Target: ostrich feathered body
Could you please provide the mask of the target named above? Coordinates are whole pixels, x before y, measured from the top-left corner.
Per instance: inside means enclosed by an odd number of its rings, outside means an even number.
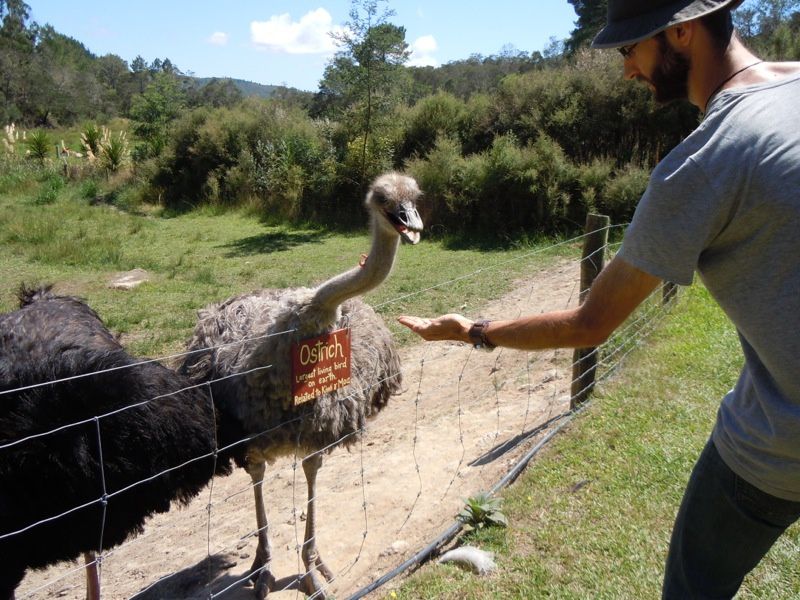
[[[415,204],[421,193],[413,178],[390,172],[375,179],[364,202],[370,216],[371,249],[356,266],[327,280],[316,287],[268,290],[240,296],[202,309],[181,370],[197,383],[208,383],[217,410],[221,445],[229,450],[238,465],[246,469],[252,478],[258,529],[258,545],[250,576],[255,585],[256,597],[262,600],[279,585],[271,569],[271,553],[262,488],[266,463],[274,461],[279,455],[304,454],[301,460],[308,488],[307,514],[302,556],[307,572],[297,575],[293,587],[313,597],[328,598],[321,578],[331,582],[335,576],[320,558],[315,541],[316,503],[316,478],[325,453],[337,446],[349,446],[359,439],[368,418],[384,407],[401,385],[400,361],[390,333],[379,316],[358,298],[383,282],[390,274],[400,241],[417,244],[423,225]],[[292,345],[319,337],[338,329],[349,329],[350,355],[350,380],[345,387],[326,392],[295,405],[292,383]]]
[[[0,390],[10,392],[0,396],[0,536],[17,531],[87,504],[57,519],[40,524],[18,534],[0,538],[0,597],[8,598],[28,567],[40,568],[59,560],[73,559],[85,552],[111,547],[142,531],[146,516],[167,511],[172,501],[186,502],[196,495],[214,475],[215,424],[213,407],[205,390],[189,390],[189,381],[157,363],[139,361],[128,355],[91,308],[78,299],[55,295],[44,289],[21,293],[22,308],[0,316]],[[19,391],[19,388],[92,373],[97,374]],[[230,469],[220,458],[219,471]]]
[[[231,444],[245,437],[253,437],[245,449],[251,458],[271,462],[279,455],[293,453],[297,450],[316,451],[336,445],[348,446],[357,440],[368,418],[385,406],[390,396],[399,390],[401,383],[400,361],[389,330],[374,310],[358,298],[346,300],[334,314],[318,310],[312,301],[315,290],[306,287],[281,290],[265,290],[232,298],[199,311],[199,318],[188,351],[208,350],[189,354],[181,369],[195,382],[212,381],[211,388],[220,419],[221,445]],[[299,341],[348,326],[351,331],[351,384],[320,396],[310,402],[293,407],[291,385],[291,345]],[[240,465],[244,465],[245,447],[233,454]]]

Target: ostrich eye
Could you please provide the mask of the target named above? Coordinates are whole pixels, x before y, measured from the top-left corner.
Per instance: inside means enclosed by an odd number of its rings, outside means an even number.
[[[375,191],[373,196],[376,201],[380,204],[385,204],[388,200],[384,193],[380,191]]]

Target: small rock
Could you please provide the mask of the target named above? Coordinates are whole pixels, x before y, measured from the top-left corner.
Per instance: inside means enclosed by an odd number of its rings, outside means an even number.
[[[119,274],[109,283],[109,287],[113,289],[120,289],[127,290],[132,289],[144,282],[149,281],[150,277],[147,271],[138,268],[128,272]]]
[[[380,553],[380,556],[383,557],[391,556],[403,553],[407,550],[409,546],[407,542],[403,540],[398,540],[393,542],[389,548],[387,548]]]

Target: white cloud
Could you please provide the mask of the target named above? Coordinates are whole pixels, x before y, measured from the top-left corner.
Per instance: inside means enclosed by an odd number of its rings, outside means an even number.
[[[215,46],[226,46],[229,40],[228,34],[223,32],[215,32],[207,38],[207,42]]]
[[[438,49],[438,45],[435,39],[432,35],[426,35],[416,39],[416,40],[410,44],[411,55],[407,65],[417,67],[430,66],[437,67],[440,63],[433,55]]]
[[[293,22],[289,14],[274,15],[267,21],[254,21],[250,23],[251,40],[256,46],[270,50],[292,54],[328,54],[336,51],[336,45],[330,35],[331,32],[341,33],[343,29],[339,26],[333,25],[330,13],[322,7],[303,15],[298,22]]]

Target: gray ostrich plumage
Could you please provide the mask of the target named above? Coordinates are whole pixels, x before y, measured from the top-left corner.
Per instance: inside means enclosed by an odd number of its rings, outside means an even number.
[[[370,215],[372,242],[367,261],[312,288],[272,289],[239,296],[202,309],[181,370],[196,382],[210,382],[218,414],[220,445],[224,447],[247,439],[232,449],[237,465],[244,467],[253,478],[259,539],[251,576],[256,585],[256,596],[263,600],[271,590],[291,588],[325,599],[320,573],[330,582],[332,574],[319,557],[315,540],[315,482],[323,453],[336,446],[348,446],[358,440],[367,419],[385,406],[390,396],[399,390],[401,383],[400,362],[390,332],[374,310],[356,297],[379,285],[390,274],[400,242],[418,243],[423,225],[415,206],[421,192],[413,178],[390,172],[377,178],[369,188],[365,204]],[[278,583],[270,569],[271,552],[261,488],[266,465],[282,455],[304,454],[302,463],[308,486],[307,519],[302,555],[307,572]],[[351,354],[351,383],[343,388],[317,396],[313,401],[294,407],[291,385],[291,345],[341,328],[350,328]]]

